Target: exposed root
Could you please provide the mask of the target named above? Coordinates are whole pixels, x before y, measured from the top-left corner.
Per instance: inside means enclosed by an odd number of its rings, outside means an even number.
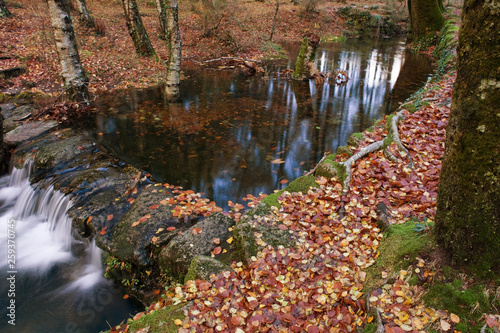
[[[365,156],[380,149],[384,146],[384,139],[373,143],[366,147],[362,149],[358,152],[345,161],[340,163],[340,164],[344,166],[346,170],[346,177],[343,184],[343,195],[346,195],[348,191],[351,178],[352,174],[352,166],[356,161]]]
[[[384,150],[384,155],[385,157],[393,162],[397,163],[401,163],[401,160],[396,157],[391,151],[390,152],[387,146]]]
[[[409,162],[410,167],[414,167],[409,153],[405,146],[404,146],[400,140],[399,136],[398,127],[397,125],[401,118],[403,118],[403,110],[397,112],[395,116],[391,118],[391,136],[394,142],[400,151],[404,152]]]

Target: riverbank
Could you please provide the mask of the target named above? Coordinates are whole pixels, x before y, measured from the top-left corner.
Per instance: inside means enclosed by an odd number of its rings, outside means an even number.
[[[151,332],[270,331],[344,332],[360,329],[364,332],[477,332],[499,326],[499,281],[497,276],[485,281],[475,277],[473,273],[454,269],[439,250],[433,238],[434,217],[441,157],[444,151],[445,131],[453,89],[457,25],[449,21],[441,34],[441,43],[436,50],[439,66],[435,76],[392,115],[383,119],[370,129],[352,136],[346,147],[340,147],[336,154],[327,156],[311,175],[298,178],[285,189],[263,199],[258,208],[242,215],[237,223],[234,240],[243,248],[241,261],[233,261],[230,269],[200,280],[197,275],[188,273],[184,285],[167,286],[160,300],[124,324],[114,328],[110,332],[143,331]],[[274,228],[289,234],[293,244],[268,236],[264,228]],[[346,182],[346,169],[341,168],[353,157],[352,172]],[[244,239],[242,224],[256,240]]]
[[[199,61],[225,57],[260,60],[264,58],[282,57],[284,52],[278,44],[294,42],[299,43],[306,32],[316,33],[326,40],[334,40],[339,38],[400,33],[404,30],[404,6],[396,12],[386,2],[366,1],[344,4],[329,2],[321,3],[313,0],[295,7],[292,3],[281,3],[275,19],[276,4],[272,2],[238,2],[202,3],[193,1],[180,3],[180,25],[183,43],[183,66],[194,65]],[[101,92],[132,87],[138,88],[156,85],[163,80],[166,68],[164,62],[167,58],[167,49],[165,41],[159,38],[159,25],[155,1],[138,1],[142,19],[154,47],[161,61],[137,56],[133,51],[132,41],[127,32],[122,6],[119,1],[104,4],[98,0],[86,2],[97,23],[95,30],[78,23],[77,12],[73,11],[75,29],[82,64],[90,80],[89,88],[94,97]],[[39,101],[41,107],[51,104],[63,91],[58,60],[53,40],[47,8],[44,2],[18,0],[6,2],[14,16],[0,21],[0,71],[18,67],[11,78],[0,78],[0,102],[17,94],[53,96],[48,101]],[[389,19],[393,20],[390,31],[381,30]],[[272,40],[270,34],[273,24],[275,28]],[[338,9],[350,7],[343,12]]]

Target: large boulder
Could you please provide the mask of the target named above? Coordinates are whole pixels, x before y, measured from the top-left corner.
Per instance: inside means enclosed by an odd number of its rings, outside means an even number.
[[[97,245],[107,251],[113,256],[122,261],[129,262],[140,267],[144,267],[152,265],[152,253],[153,247],[158,248],[168,243],[180,232],[189,228],[201,218],[194,216],[180,219],[172,216],[173,205],[167,203],[167,199],[172,197],[171,191],[160,185],[150,185],[140,192],[130,208],[113,228],[108,232],[98,233],[96,240]]]
[[[215,213],[206,218],[173,238],[160,252],[158,258],[158,262],[161,269],[169,275],[180,277],[185,275],[188,271],[192,260],[195,256],[204,255],[210,255],[214,248],[220,246],[213,241],[218,238],[221,244],[227,244],[226,240],[231,236],[230,228],[234,226],[235,222],[230,218],[220,213]]]

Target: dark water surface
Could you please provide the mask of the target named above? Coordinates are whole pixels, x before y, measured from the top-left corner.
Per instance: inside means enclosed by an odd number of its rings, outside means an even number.
[[[338,146],[344,145],[353,132],[363,131],[384,115],[391,112],[426,81],[432,70],[430,60],[424,56],[405,51],[405,39],[385,40],[350,40],[344,43],[323,44],[317,52],[317,66],[322,72],[340,69],[348,71],[349,80],[344,87],[326,83],[318,87],[312,83],[294,82],[271,70],[267,78],[249,76],[233,71],[202,70],[196,72],[184,70],[188,78],[181,83],[181,102],[172,104],[165,103],[160,89],[139,90],[102,98],[96,105],[103,113],[95,119],[95,138],[122,158],[148,171],[158,180],[203,193],[222,207],[227,207],[227,200],[238,201],[247,194],[271,193],[275,189],[285,186],[284,180],[293,180],[315,165],[326,151],[335,152]],[[278,69],[292,68],[299,49],[290,49],[290,60]]]

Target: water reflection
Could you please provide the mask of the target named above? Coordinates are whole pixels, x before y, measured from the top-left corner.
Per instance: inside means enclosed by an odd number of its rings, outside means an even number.
[[[129,91],[125,94],[101,98],[97,104],[98,109],[103,111],[95,120],[95,138],[125,160],[149,171],[158,181],[171,183],[202,192],[222,207],[227,207],[227,200],[238,200],[247,194],[269,193],[301,175],[315,164],[326,150],[334,152],[338,146],[345,144],[351,133],[366,129],[377,119],[396,108],[398,104],[427,79],[431,70],[430,62],[425,57],[406,52],[403,40],[378,40],[374,41],[351,41],[326,45],[318,50],[317,65],[322,72],[340,69],[348,72],[349,80],[345,86],[296,82],[284,78],[275,70],[266,79],[250,77],[225,71],[211,71],[185,72],[191,77],[182,82],[180,104],[166,104],[160,89]],[[298,50],[289,49],[291,56],[287,66],[292,67]]]

